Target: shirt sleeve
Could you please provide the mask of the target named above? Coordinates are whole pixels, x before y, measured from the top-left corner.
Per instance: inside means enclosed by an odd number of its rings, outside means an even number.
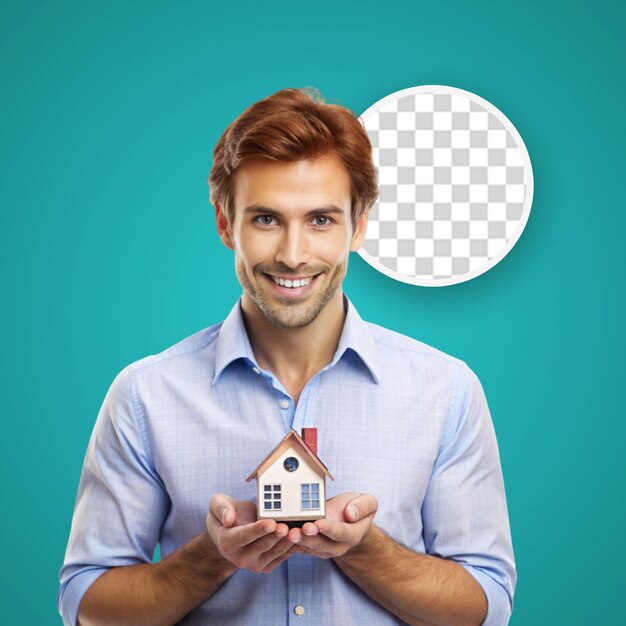
[[[63,565],[59,574],[60,586],[57,597],[57,605],[65,626],[75,626],[80,602],[85,592],[96,579],[110,568],[147,562],[151,562],[169,506],[167,493],[152,463],[148,439],[136,408],[131,387],[131,374],[126,367],[114,380],[106,396],[96,421],[88,446],[80,479],[69,539]]]
[[[513,595],[517,577],[515,567],[504,485],[495,433],[484,392],[478,379],[466,364],[460,362],[457,374],[456,389],[443,433],[439,452],[422,508],[426,553],[456,561],[474,577],[484,590],[488,606],[483,626],[507,626],[513,607]]]

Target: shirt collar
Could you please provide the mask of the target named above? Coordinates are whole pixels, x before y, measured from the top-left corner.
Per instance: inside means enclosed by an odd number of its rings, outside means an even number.
[[[360,316],[354,306],[344,293],[344,307],[346,311],[346,317],[336,352],[331,362],[325,369],[333,367],[348,351],[352,351],[362,362],[368,370],[374,382],[378,385],[380,378],[380,368],[375,343],[368,325]],[[249,360],[253,367],[258,367],[251,346],[244,323],[240,297],[222,324],[216,342],[214,385],[218,381],[224,371],[230,364],[239,359]]]
[[[346,311],[346,317],[336,352],[331,362],[326,368],[334,366],[348,351],[352,351],[362,362],[367,368],[375,383],[378,384],[380,379],[380,367],[375,343],[370,330],[367,324],[360,316],[354,306],[344,293],[344,307]]]
[[[244,323],[241,308],[241,299],[240,297],[222,324],[216,342],[215,365],[215,375],[213,381],[213,385],[217,382],[223,372],[230,364],[239,359],[249,360],[254,366],[258,367],[252,350]]]

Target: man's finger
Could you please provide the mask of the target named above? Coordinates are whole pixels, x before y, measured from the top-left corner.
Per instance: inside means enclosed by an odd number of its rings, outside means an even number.
[[[211,497],[209,505],[209,511],[218,522],[225,527],[229,527],[234,524],[236,515],[235,506],[235,502],[233,498],[225,494],[216,494]]]
[[[242,547],[247,546],[262,537],[265,537],[276,530],[276,521],[269,519],[271,520],[262,520],[232,529],[232,541]]]
[[[275,560],[281,557],[285,554],[290,551],[293,546],[292,543],[285,539],[279,539],[274,546],[269,549],[262,552],[259,558],[265,563],[265,567],[270,563]]]
[[[289,532],[289,528],[286,523],[281,523],[279,522],[276,527],[275,533],[276,535],[277,536],[282,538],[287,536]]]
[[[233,561],[239,568],[248,569],[253,572],[258,573],[264,571],[268,564],[288,552],[292,544],[285,539],[279,538],[273,533],[266,537],[262,537],[251,543],[242,547],[236,551],[233,557]]]
[[[310,551],[315,554],[331,550],[336,542],[321,534],[314,537],[304,537],[301,543],[298,545],[305,549]]]
[[[318,527],[320,534],[329,539],[336,542],[344,542],[352,540],[356,534],[352,524],[341,522],[334,522],[327,520],[320,520],[315,523]]]
[[[263,573],[270,573],[273,571],[289,558],[294,552],[292,548],[294,547],[292,544],[291,548],[284,553],[267,564],[263,570],[262,569]]]
[[[372,495],[367,493],[363,493],[350,500],[344,509],[344,518],[349,522],[353,523],[364,518],[375,515],[378,508],[378,500]]]

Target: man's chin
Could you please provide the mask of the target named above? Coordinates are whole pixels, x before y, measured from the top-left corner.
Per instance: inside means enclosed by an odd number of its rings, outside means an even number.
[[[298,311],[296,306],[293,303],[290,307],[288,304],[288,310],[277,311],[269,309],[266,307],[260,308],[267,321],[274,327],[282,329],[292,329],[305,327],[314,321],[322,310],[304,310]]]

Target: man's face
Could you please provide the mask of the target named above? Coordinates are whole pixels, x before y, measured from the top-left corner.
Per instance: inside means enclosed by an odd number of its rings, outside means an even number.
[[[245,165],[236,173],[234,199],[234,222],[230,225],[221,211],[217,212],[218,229],[223,242],[235,252],[236,273],[246,295],[254,302],[273,326],[283,328],[302,327],[312,322],[337,293],[346,274],[349,252],[359,248],[364,238],[367,213],[362,216],[353,232],[351,216],[350,178],[338,155],[332,154],[316,160],[305,160],[289,163],[255,160]]]

